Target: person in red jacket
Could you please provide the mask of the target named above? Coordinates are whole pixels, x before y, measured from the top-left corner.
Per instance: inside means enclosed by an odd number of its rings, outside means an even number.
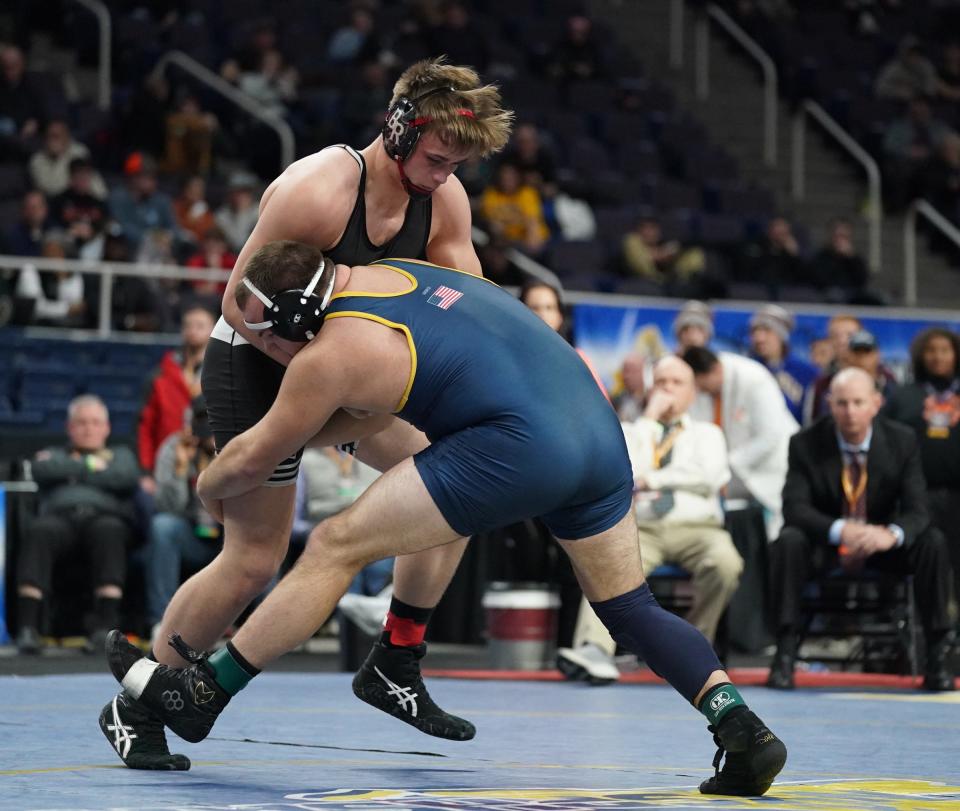
[[[200,370],[208,340],[214,325],[214,315],[203,306],[193,305],[183,312],[181,320],[181,349],[169,351],[164,355],[153,377],[140,418],[138,432],[138,455],[141,467],[147,473],[141,484],[147,492],[152,492],[152,475],[157,452],[162,442],[171,434],[183,428],[184,414],[191,402],[200,392]]]

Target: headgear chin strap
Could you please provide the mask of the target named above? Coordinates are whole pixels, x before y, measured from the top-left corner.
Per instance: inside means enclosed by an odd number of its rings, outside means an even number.
[[[387,112],[382,129],[383,145],[389,157],[397,162],[401,183],[408,195],[415,199],[426,199],[432,193],[430,189],[418,185],[409,180],[403,169],[403,163],[410,158],[421,135],[423,126],[432,121],[430,116],[419,115],[418,103],[431,96],[445,92],[452,93],[457,91],[453,86],[442,86],[425,92],[414,98],[403,96],[397,99]],[[475,118],[474,112],[466,108],[460,108],[456,111],[458,115]]]
[[[250,330],[261,331],[269,329],[280,338],[296,342],[306,342],[314,338],[323,323],[323,314],[329,304],[334,288],[336,276],[335,265],[332,265],[330,280],[321,300],[314,292],[329,260],[324,258],[305,289],[291,289],[268,296],[260,290],[247,278],[242,279],[245,286],[264,304],[264,316],[273,315],[269,320],[253,323],[244,321],[245,326]]]

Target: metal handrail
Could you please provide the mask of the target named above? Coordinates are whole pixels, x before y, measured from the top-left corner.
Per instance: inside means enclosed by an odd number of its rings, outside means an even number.
[[[109,11],[104,3],[99,0],[73,0],[96,16],[99,28],[98,71],[98,108],[103,111],[109,110],[111,106],[111,49],[112,23]]]
[[[684,57],[684,22],[685,0],[670,0],[669,33],[669,64],[671,69],[678,70],[683,67]]]
[[[696,41],[694,50],[696,58],[695,71],[695,82],[696,94],[699,99],[707,99],[710,93],[709,78],[709,22],[714,21],[745,50],[760,66],[763,74],[764,135],[763,158],[766,165],[775,166],[777,162],[777,122],[778,76],[776,67],[772,59],[732,18],[716,5],[708,4],[704,15],[697,20],[695,33]]]
[[[563,287],[562,283],[553,271],[515,248],[510,247],[507,251],[507,256],[520,270],[537,279],[559,289]],[[482,247],[489,243],[490,239],[488,234],[476,226],[472,226],[472,241]]]
[[[86,260],[76,260],[0,255],[0,267],[21,268],[30,264],[40,271],[60,271],[102,276],[98,304],[99,308],[98,333],[102,338],[111,334],[112,290],[113,276],[124,276],[151,279],[169,279],[225,282],[229,279],[230,271],[221,269],[191,268],[171,265],[147,264]]]
[[[873,272],[879,272],[882,266],[881,228],[882,218],[881,176],[879,166],[872,156],[834,119],[816,102],[806,99],[797,109],[792,124],[792,193],[794,200],[804,200],[806,173],[805,148],[805,116],[810,115],[855,159],[865,168],[868,184],[868,208],[867,215],[869,232],[868,243],[868,264]]]
[[[169,64],[174,64],[215,90],[256,119],[261,121],[276,131],[281,143],[281,171],[294,161],[295,153],[295,138],[291,128],[283,118],[271,112],[261,109],[253,99],[182,51],[172,50],[162,56],[152,71],[152,75],[159,78]]]
[[[960,230],[927,201],[923,199],[916,199],[908,207],[904,220],[903,240],[904,250],[904,303],[909,306],[915,306],[917,301],[916,246],[916,226],[917,214],[922,215],[944,235],[960,248]]]

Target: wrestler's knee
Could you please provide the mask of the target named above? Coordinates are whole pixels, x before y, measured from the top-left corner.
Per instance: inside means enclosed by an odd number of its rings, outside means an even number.
[[[339,566],[359,569],[369,561],[365,559],[359,537],[348,515],[342,513],[324,520],[312,530],[301,558],[302,564],[321,567]]]

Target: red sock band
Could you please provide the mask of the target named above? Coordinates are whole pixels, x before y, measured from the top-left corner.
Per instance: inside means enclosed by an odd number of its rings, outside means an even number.
[[[386,618],[384,629],[389,635],[390,643],[397,646],[410,647],[423,643],[426,629],[426,623],[419,623],[407,618],[399,617],[392,612],[388,612]]]

